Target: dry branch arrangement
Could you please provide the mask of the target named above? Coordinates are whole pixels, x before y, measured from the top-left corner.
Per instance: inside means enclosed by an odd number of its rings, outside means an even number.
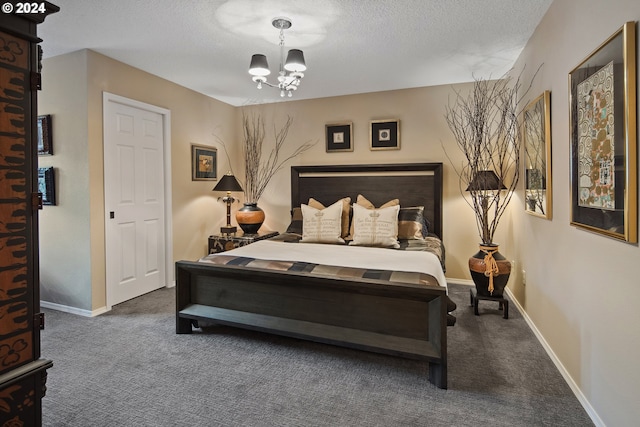
[[[244,189],[245,203],[257,203],[273,176],[283,167],[285,163],[313,147],[317,142],[307,142],[297,147],[288,155],[282,154],[284,144],[294,120],[288,115],[286,122],[278,130],[273,123],[273,132],[274,144],[269,153],[265,154],[266,149],[265,145],[266,127],[263,117],[258,113],[249,114],[243,111],[242,121],[243,127],[243,137],[242,152],[244,160],[245,175],[244,182],[240,182]],[[228,159],[227,147],[220,138],[216,137],[222,146]]]
[[[498,80],[475,79],[472,89],[468,95],[464,95],[459,91],[455,92],[455,100],[446,106],[445,118],[465,159],[461,168],[454,168],[459,178],[461,194],[474,211],[480,238],[483,244],[493,244],[493,237],[499,222],[518,184],[520,167],[520,153],[522,137],[519,127],[518,119],[520,80],[512,82],[510,77],[504,77]],[[499,188],[506,187],[505,191],[485,190],[482,182],[478,183],[478,178],[485,176],[484,171],[494,171],[498,179]]]

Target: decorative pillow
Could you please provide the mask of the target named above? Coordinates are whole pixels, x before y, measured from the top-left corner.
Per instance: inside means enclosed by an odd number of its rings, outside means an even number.
[[[351,197],[345,197],[345,198],[338,200],[342,202],[341,228],[341,237],[343,238],[349,235],[349,224]],[[308,205],[314,208],[319,209],[323,209],[326,207],[321,203],[313,198],[309,198]]]
[[[299,242],[312,243],[345,243],[341,236],[341,220],[343,208],[341,199],[335,203],[328,207],[323,209],[317,209],[305,204],[301,204],[301,208],[303,219],[302,238]]]
[[[359,193],[356,200],[356,204],[357,204],[368,209],[375,209],[375,206],[370,201],[360,194]],[[386,207],[399,205],[399,199],[393,199],[378,207],[381,208],[386,208]],[[353,223],[352,221],[348,235],[352,237],[354,233]]]
[[[360,193],[357,197],[356,203],[359,205],[364,207],[368,209],[374,209],[375,207],[372,202],[371,202],[363,196]],[[399,199],[393,199],[389,201],[380,206],[379,208],[385,208],[391,206],[399,205]]]
[[[398,214],[400,207],[398,205],[377,209],[368,209],[354,203],[352,224],[354,227],[353,239],[349,245],[388,247],[399,248],[398,237]]]
[[[287,228],[285,233],[290,233],[295,234],[302,235],[303,223],[303,219],[302,212],[300,207],[296,207],[292,209],[292,215],[290,224]]]
[[[400,208],[398,216],[398,239],[418,239],[423,240],[429,230],[425,230],[426,225],[423,214],[424,210],[424,206],[417,206],[415,207],[408,207]]]

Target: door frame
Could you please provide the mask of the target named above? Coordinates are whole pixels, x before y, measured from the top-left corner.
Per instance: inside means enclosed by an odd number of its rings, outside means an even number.
[[[103,96],[103,164],[104,167],[104,151],[106,147],[105,125],[105,117],[108,103],[113,102],[140,109],[160,114],[163,118],[163,145],[164,167],[164,198],[165,234],[165,287],[170,287],[175,286],[173,259],[172,210],[171,152],[171,111],[167,109],[104,91]],[[105,277],[106,299],[106,310],[110,311],[112,307],[112,299],[109,285],[106,280],[106,249],[105,251]],[[104,204],[104,231],[105,245],[106,243],[106,223],[109,219],[109,215],[105,199]],[[104,185],[107,184],[103,174],[103,198],[104,196]]]

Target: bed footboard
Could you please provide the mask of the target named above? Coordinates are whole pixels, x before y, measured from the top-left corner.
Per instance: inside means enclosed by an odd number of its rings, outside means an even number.
[[[314,277],[294,272],[285,272],[204,264],[179,260],[176,264],[176,333],[191,333],[193,322],[209,320],[216,323],[363,350],[428,361],[429,365],[429,381],[440,388],[447,388],[446,293],[444,288],[426,286],[374,283],[366,279],[346,279]]]

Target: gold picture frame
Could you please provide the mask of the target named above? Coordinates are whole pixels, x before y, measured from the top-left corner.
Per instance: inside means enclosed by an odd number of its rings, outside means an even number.
[[[551,130],[550,103],[551,95],[548,89],[526,106],[523,112],[523,127],[522,125],[524,152],[525,202],[525,211],[532,215],[548,219],[552,219],[552,176],[551,153]]]
[[[400,150],[400,121],[396,119],[391,120],[379,120],[371,121],[370,126],[370,148],[372,151],[381,150]]]
[[[191,146],[192,156],[192,181],[213,181],[217,180],[217,148],[193,144]]]
[[[637,205],[636,72],[636,22],[627,22],[569,73],[571,152],[571,225],[630,243],[637,243]]]

